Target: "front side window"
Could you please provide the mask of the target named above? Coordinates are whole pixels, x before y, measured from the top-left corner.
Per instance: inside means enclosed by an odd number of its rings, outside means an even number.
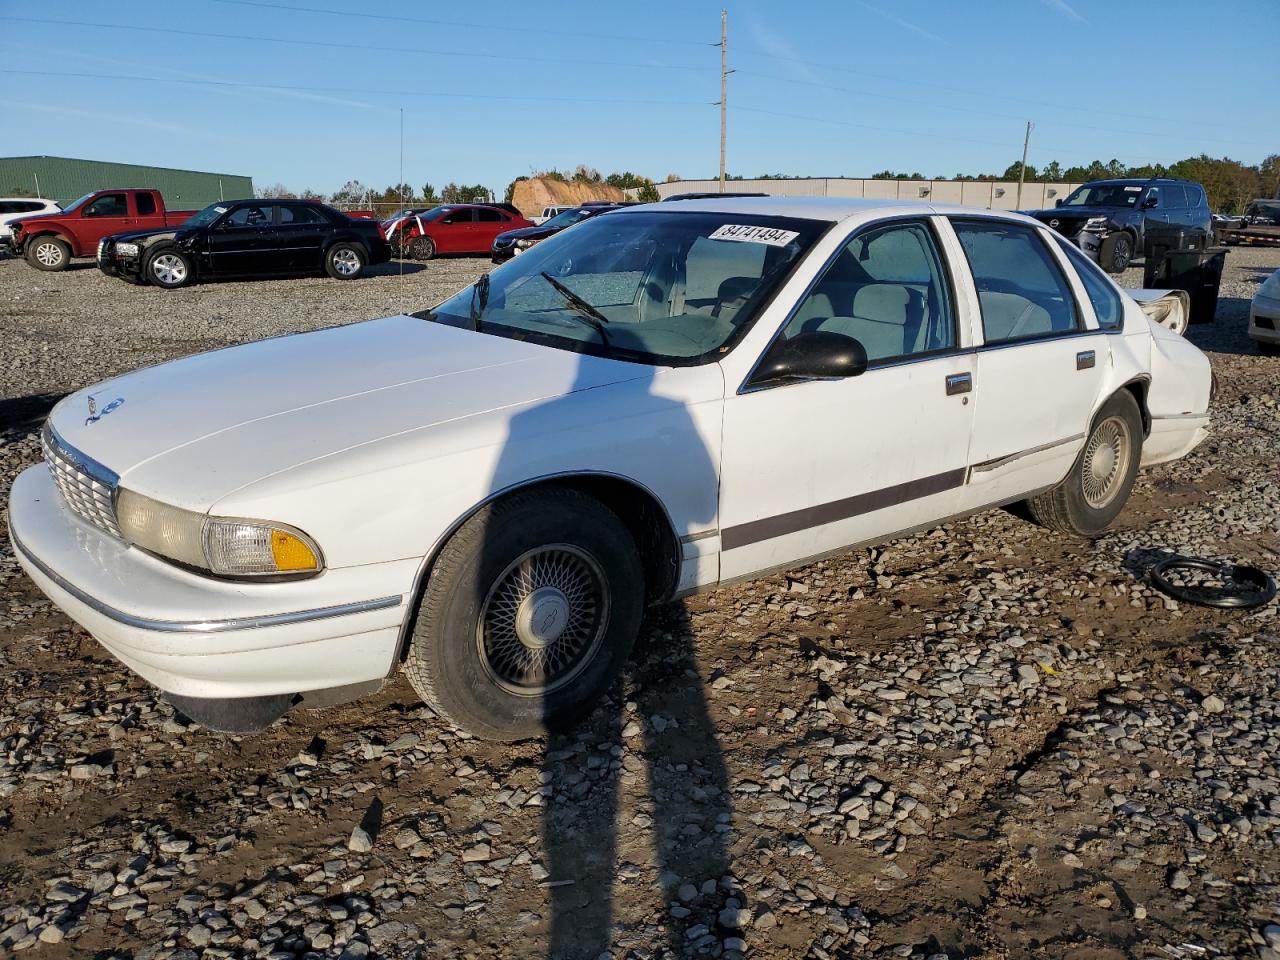
[[[127,202],[125,194],[106,194],[99,197],[87,206],[84,213],[84,217],[128,217]]]
[[[837,256],[794,314],[783,334],[787,339],[808,331],[830,331],[853,337],[863,345],[870,364],[955,348],[956,330],[948,283],[932,232],[927,223],[915,221],[872,228],[856,235]]]
[[[1108,330],[1119,330],[1123,325],[1123,302],[1109,280],[1104,277],[1097,266],[1093,263],[1073,244],[1055,235],[1056,239],[1071,261],[1092,305],[1101,329]]]
[[[153,215],[156,211],[156,203],[153,195],[144,193],[136,194],[136,200],[138,215],[145,216]]]
[[[226,222],[229,226],[237,228],[257,228],[269,226],[272,222],[272,210],[270,205],[251,205],[237,208],[227,217]]]
[[[980,220],[954,220],[953,225],[967,258],[977,290],[981,310],[985,342],[989,344],[1029,339],[1080,330],[1078,311],[1065,278],[1035,229],[1017,224]]]
[[[455,209],[442,218],[441,223],[450,225],[470,223],[474,221],[476,211],[472,208]]]
[[[647,212],[591,218],[532,247],[489,274],[487,296],[483,284],[467,288],[423,316],[430,320],[573,351],[650,364],[683,365],[713,361],[726,353],[749,328],[761,308],[830,223],[822,221],[731,213]]]

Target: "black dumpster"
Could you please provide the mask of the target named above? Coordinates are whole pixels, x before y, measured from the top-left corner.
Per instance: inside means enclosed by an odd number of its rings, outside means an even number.
[[[1227,249],[1223,247],[1210,247],[1202,250],[1167,251],[1163,257],[1149,257],[1144,269],[1143,287],[1150,289],[1180,289],[1188,292],[1191,299],[1190,323],[1206,323],[1214,320]]]

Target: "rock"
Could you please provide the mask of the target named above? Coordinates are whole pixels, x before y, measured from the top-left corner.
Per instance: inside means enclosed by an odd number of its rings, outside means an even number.
[[[489,861],[492,853],[490,844],[486,842],[480,842],[469,846],[464,849],[461,856],[462,861],[466,863],[473,863]]]
[[[347,844],[347,848],[353,852],[362,853],[366,853],[372,850],[373,844],[373,839],[363,826],[357,825],[352,831]]]

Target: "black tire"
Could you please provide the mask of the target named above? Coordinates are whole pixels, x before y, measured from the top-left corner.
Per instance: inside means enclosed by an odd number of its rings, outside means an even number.
[[[411,240],[408,246],[409,258],[416,260],[430,260],[434,258],[436,254],[436,246],[433,240],[428,237],[416,237]]]
[[[1280,344],[1267,342],[1258,341],[1257,344],[1260,355],[1272,357],[1280,355]]]
[[[1110,235],[1102,242],[1099,253],[1099,263],[1107,273],[1114,274],[1122,273],[1132,262],[1134,254],[1134,241],[1132,236],[1126,232],[1121,231]]]
[[[28,263],[36,269],[48,272],[64,271],[69,266],[72,255],[71,247],[66,241],[51,235],[40,235],[27,241],[24,248],[24,254]]]
[[[356,244],[344,242],[333,244],[325,253],[324,262],[325,272],[332,278],[342,280],[354,280],[363,273],[368,263],[368,258],[363,248]]]
[[[1100,537],[1120,513],[1129,497],[1140,463],[1143,438],[1143,421],[1136,401],[1128,390],[1121,390],[1108,399],[1094,418],[1083,449],[1065,479],[1054,488],[1026,501],[1029,513],[1036,522],[1050,529],[1084,538]],[[1112,445],[1117,434],[1123,438],[1124,452]],[[1098,476],[1104,472],[1110,479],[1104,482]]]
[[[516,741],[565,727],[586,713],[621,673],[637,633],[643,609],[644,588],[641,561],[629,531],[616,515],[593,498],[564,487],[516,493],[482,508],[453,535],[437,557],[422,596],[405,665],[410,684],[431,707],[468,733],[485,739]],[[540,649],[567,658],[541,685],[521,679],[518,660],[530,661]],[[571,583],[574,600],[550,585],[535,588],[544,568],[547,584]],[[519,562],[531,564],[522,578],[514,575]]]
[[[191,258],[185,253],[173,246],[164,246],[148,253],[144,272],[147,282],[164,289],[176,289],[187,285],[194,281],[194,268]]]

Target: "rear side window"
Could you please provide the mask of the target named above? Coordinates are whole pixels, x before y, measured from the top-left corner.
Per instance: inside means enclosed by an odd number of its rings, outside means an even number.
[[[1119,330],[1123,324],[1123,303],[1119,295],[1108,280],[1101,276],[1099,270],[1075,245],[1065,241],[1059,240],[1060,245],[1073,265],[1091,303],[1101,329],[1108,330]]]
[[[1205,205],[1205,195],[1203,190],[1199,185],[1193,184],[1187,185],[1188,205],[1193,207],[1197,207]]]
[[[497,209],[491,209],[483,208],[476,210],[476,217],[479,222],[504,222],[506,218]]]
[[[1187,195],[1185,189],[1180,184],[1165,184],[1162,189],[1162,205],[1167,208],[1183,208],[1187,206]]]
[[[1025,340],[1071,332],[1081,328],[1079,315],[1067,281],[1036,230],[1016,224],[976,220],[955,220],[953,225],[967,258],[977,288],[986,344]]]
[[[8,202],[0,201],[0,215],[22,212],[20,206],[17,202]]]
[[[144,216],[151,215],[156,212],[156,206],[154,198],[151,194],[136,194],[137,211],[139,215]]]
[[[322,215],[312,207],[283,205],[279,208],[280,212],[279,224],[286,225],[326,223]]]

